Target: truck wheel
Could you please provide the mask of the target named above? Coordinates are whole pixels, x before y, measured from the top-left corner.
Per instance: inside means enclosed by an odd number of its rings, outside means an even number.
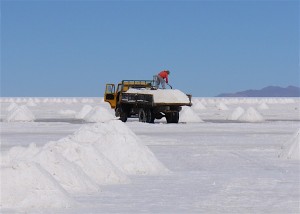
[[[167,114],[166,113],[166,117],[167,123],[178,123],[179,119],[179,112],[171,112]]]
[[[122,122],[126,122],[128,117],[126,112],[120,112],[120,118],[119,118]]]
[[[128,117],[127,113],[121,108],[116,108],[115,112],[115,116],[117,117],[121,117],[119,118],[122,122],[126,122]]]
[[[115,111],[115,115],[116,117],[120,117],[120,108],[116,108]]]
[[[139,115],[139,122],[146,122],[146,114],[144,110],[145,109],[140,109],[139,112],[138,117]]]
[[[146,122],[149,123],[154,123],[155,117],[155,116],[151,109],[148,109],[146,112]]]

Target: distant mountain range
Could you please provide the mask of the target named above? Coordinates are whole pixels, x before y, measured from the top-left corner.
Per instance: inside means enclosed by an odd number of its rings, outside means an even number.
[[[300,97],[300,88],[295,86],[289,86],[285,88],[277,86],[269,86],[258,90],[247,90],[239,92],[233,93],[223,93],[218,95],[217,97]]]

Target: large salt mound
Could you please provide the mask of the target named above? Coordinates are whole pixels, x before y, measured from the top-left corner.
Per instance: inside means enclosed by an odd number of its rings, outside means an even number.
[[[31,162],[21,162],[6,166],[1,168],[1,188],[0,207],[5,208],[10,208],[14,209],[19,208],[25,209],[30,208],[58,208],[71,207],[74,203],[67,193],[53,178],[53,177],[38,164]]]
[[[43,167],[47,172],[51,174],[56,181],[66,190],[70,193],[86,193],[95,192],[99,191],[99,186],[95,183],[85,174],[81,168],[64,158],[61,153],[57,152],[49,146],[52,142],[45,144],[44,148],[39,148],[34,144],[32,144],[28,147],[12,147],[8,152],[6,156],[5,163],[20,162],[26,161],[27,162],[35,162]]]
[[[106,122],[117,118],[110,112],[106,109],[102,107],[96,107],[88,113],[84,118],[85,121],[90,122]]]
[[[28,106],[23,105],[15,108],[9,112],[7,116],[6,121],[11,122],[16,122],[20,121],[21,122],[25,122],[34,121],[35,119],[34,115],[33,114],[27,107]]]
[[[229,115],[227,119],[230,120],[237,120],[240,116],[244,114],[245,110],[243,108],[239,107],[238,107],[231,113],[233,114]]]
[[[291,138],[291,139],[286,142],[282,147],[283,151],[280,153],[279,157],[285,158],[286,159],[295,159],[300,160],[300,129],[298,129],[298,130]]]
[[[80,111],[75,117],[78,119],[84,119],[85,116],[93,109],[92,106],[88,105],[84,105]]]
[[[179,122],[185,122],[189,123],[194,122],[203,122],[203,120],[195,113],[191,107],[184,106],[183,105],[182,110],[180,113]]]
[[[121,172],[110,162],[104,157],[102,153],[97,150],[94,145],[88,144],[81,144],[71,140],[71,138],[75,136],[71,136],[60,140],[56,142],[52,142],[46,145],[46,148],[51,151],[56,151],[56,153],[62,154],[68,161],[76,165],[87,175],[88,175],[91,180],[99,185],[114,184],[122,184],[130,182],[126,175]]]
[[[94,182],[82,171],[80,167],[64,158],[61,154],[53,150],[50,150],[46,147],[39,153],[34,157],[34,161],[40,164],[45,170],[51,174],[54,178],[67,192],[72,193],[89,193],[96,192],[100,190],[98,185]]]
[[[118,169],[127,174],[159,174],[164,173],[168,171],[156,158],[152,152],[147,147],[143,145],[137,137],[125,124],[118,120],[113,120],[106,123],[99,123],[92,125],[87,125],[83,127],[72,136],[72,140],[81,143],[93,144],[109,161],[115,165]]]
[[[260,122],[264,121],[264,119],[262,115],[252,107],[250,107],[236,120],[247,122]]]

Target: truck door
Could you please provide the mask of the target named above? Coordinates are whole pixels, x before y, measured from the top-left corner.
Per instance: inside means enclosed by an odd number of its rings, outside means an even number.
[[[116,101],[115,86],[114,84],[106,84],[106,88],[104,96],[104,101],[109,102],[111,106],[111,108],[115,108],[116,106]]]

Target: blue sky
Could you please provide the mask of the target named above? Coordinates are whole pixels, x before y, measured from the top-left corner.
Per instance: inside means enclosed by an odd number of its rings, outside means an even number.
[[[194,96],[215,96],[223,92],[232,92],[250,89],[258,89],[271,85],[285,86],[292,85],[299,86],[299,1],[156,1],[15,1],[1,0],[1,96],[103,96],[105,83],[117,83],[123,79],[152,79],[153,75],[164,69],[169,69],[171,73],[169,80],[172,86]]]

